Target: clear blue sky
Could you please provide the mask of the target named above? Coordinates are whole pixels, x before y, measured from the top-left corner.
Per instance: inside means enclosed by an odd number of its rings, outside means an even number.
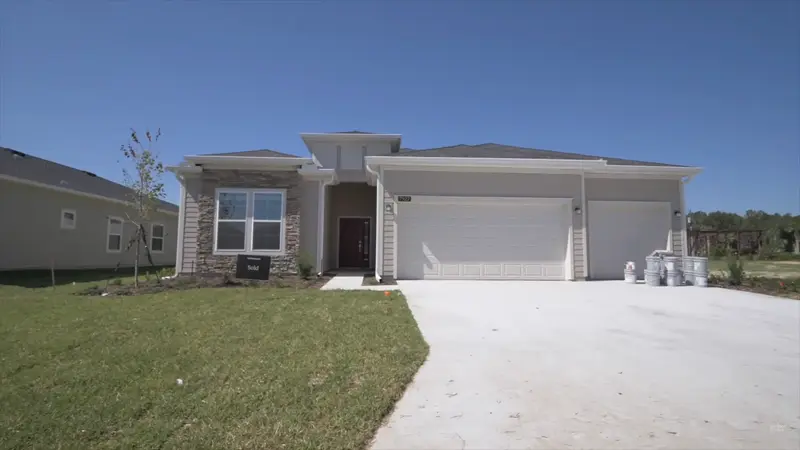
[[[751,208],[800,214],[800,2],[788,0],[534,1],[344,1],[62,2],[4,1],[0,6],[0,144],[119,180],[118,147],[127,140],[128,129],[162,128],[161,157],[166,164],[178,164],[182,155],[267,148],[298,154],[307,152],[297,133],[359,129],[403,134],[404,146],[414,148],[490,142],[698,166],[707,169],[686,188],[689,208],[742,211]],[[167,174],[169,200],[177,199],[177,182]]]

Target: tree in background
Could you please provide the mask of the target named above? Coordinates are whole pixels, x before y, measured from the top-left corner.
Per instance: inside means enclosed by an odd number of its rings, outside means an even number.
[[[734,232],[744,230],[763,230],[761,250],[767,254],[782,252],[793,252],[800,255],[800,215],[794,216],[790,214],[771,214],[761,210],[747,210],[744,215],[720,211],[707,212],[699,211],[688,213],[693,230],[704,231],[725,231]],[[732,242],[728,245],[738,246],[738,242]]]
[[[142,245],[146,251],[148,259],[154,266],[144,227],[144,223],[148,222],[161,200],[165,199],[165,189],[161,178],[164,172],[164,165],[158,160],[158,156],[152,149],[160,137],[161,133],[159,128],[154,137],[149,130],[145,132],[146,142],[140,140],[135,130],[131,129],[130,140],[127,145],[122,145],[120,149],[126,160],[133,167],[130,169],[123,167],[124,184],[132,190],[131,194],[134,212],[134,217],[128,216],[128,220],[136,226],[136,232],[126,247],[127,252],[135,243],[134,278],[134,287],[138,289],[139,262]]]

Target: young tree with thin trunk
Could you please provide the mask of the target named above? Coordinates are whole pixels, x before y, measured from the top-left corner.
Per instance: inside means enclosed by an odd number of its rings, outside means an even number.
[[[131,194],[134,213],[134,217],[128,216],[128,220],[136,226],[136,232],[128,244],[126,252],[135,244],[134,277],[134,287],[138,288],[139,262],[142,246],[146,250],[148,258],[152,265],[152,260],[145,230],[144,224],[150,220],[160,201],[165,198],[165,189],[161,178],[164,172],[164,168],[153,148],[162,134],[159,128],[154,136],[148,130],[145,134],[146,141],[140,140],[135,130],[131,129],[130,140],[127,145],[122,145],[120,149],[131,168],[123,167],[124,184],[132,190]]]

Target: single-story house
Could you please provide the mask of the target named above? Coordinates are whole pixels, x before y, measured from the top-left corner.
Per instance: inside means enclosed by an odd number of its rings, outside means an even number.
[[[135,258],[133,251],[125,251],[136,229],[129,219],[135,217],[131,202],[133,190],[89,172],[63,165],[8,148],[0,147],[0,214],[4,217],[0,222],[0,270],[63,269],[95,269],[133,266]],[[154,263],[160,266],[170,266],[175,263],[177,235],[178,206],[161,200],[149,221],[144,224]],[[144,266],[150,265],[143,251],[139,262]]]
[[[321,272],[349,268],[373,270],[378,278],[413,279],[496,279],[573,280],[622,278],[625,262],[634,260],[641,276],[645,256],[656,250],[686,251],[684,185],[700,172],[699,168],[492,144],[454,146],[422,150],[401,149],[401,134],[345,133],[301,133],[311,156],[299,157],[270,150],[259,150],[186,156],[180,166],[171,167],[181,182],[177,273],[217,274],[233,272],[237,254],[270,255],[272,271],[293,273],[301,253]]]

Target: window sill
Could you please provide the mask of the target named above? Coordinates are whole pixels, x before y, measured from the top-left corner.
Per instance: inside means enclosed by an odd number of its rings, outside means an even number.
[[[257,251],[235,250],[218,250],[213,252],[213,255],[218,256],[237,256],[241,254],[247,255],[260,256],[285,256],[287,252],[278,250],[272,251]]]

